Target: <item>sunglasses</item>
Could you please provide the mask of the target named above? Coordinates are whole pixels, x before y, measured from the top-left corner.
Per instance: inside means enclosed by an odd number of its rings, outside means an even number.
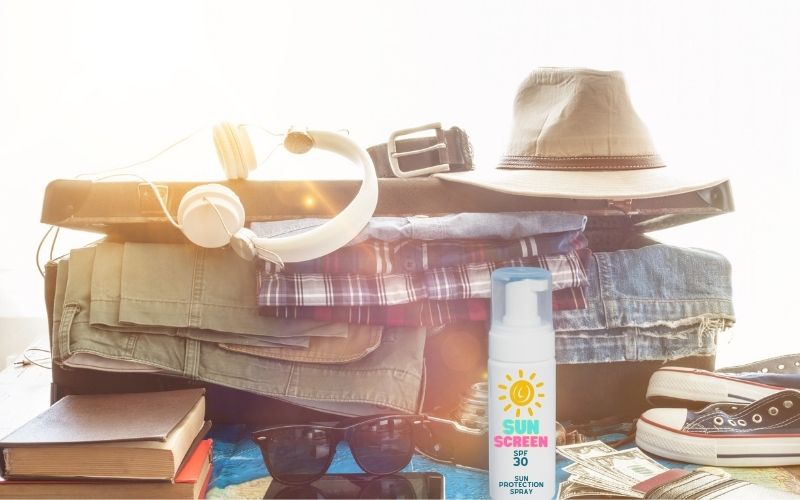
[[[312,482],[324,475],[331,463],[339,442],[344,441],[348,443],[356,463],[365,472],[376,475],[394,474],[408,465],[414,452],[414,430],[425,421],[423,415],[388,415],[366,417],[355,421],[345,426],[327,426],[314,424],[273,426],[254,432],[251,437],[259,447],[270,474],[275,480],[287,485],[300,485]]]

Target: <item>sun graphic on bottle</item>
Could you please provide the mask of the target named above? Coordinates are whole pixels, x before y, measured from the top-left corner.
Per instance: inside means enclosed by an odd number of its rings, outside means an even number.
[[[536,375],[533,371],[526,377],[523,370],[519,369],[516,381],[510,374],[505,374],[505,379],[511,384],[510,387],[504,384],[498,384],[498,388],[508,393],[502,394],[497,398],[501,401],[511,401],[503,407],[503,411],[507,411],[516,405],[515,416],[520,417],[522,408],[527,408],[528,415],[533,417],[534,411],[530,404],[532,404],[538,408],[542,407],[541,403],[533,400],[543,398],[545,394],[537,391],[544,385],[544,382],[534,382]]]

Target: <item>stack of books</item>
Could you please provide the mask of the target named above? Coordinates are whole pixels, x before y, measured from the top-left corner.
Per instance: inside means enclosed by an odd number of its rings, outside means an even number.
[[[204,438],[212,423],[204,421],[205,407],[204,388],[152,393],[66,396],[48,409],[0,441],[2,474],[0,481],[0,498],[177,498],[196,499],[204,496],[211,473],[211,441]]]

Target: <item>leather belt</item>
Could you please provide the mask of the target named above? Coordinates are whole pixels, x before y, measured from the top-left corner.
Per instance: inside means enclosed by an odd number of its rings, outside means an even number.
[[[399,177],[412,177],[430,175],[435,173],[473,170],[472,150],[467,135],[462,129],[455,127],[445,130],[437,123],[409,129],[399,130],[391,134],[388,142],[371,147],[367,150],[374,163],[378,178]],[[431,137],[401,139],[397,137],[424,130],[433,130],[436,134]]]

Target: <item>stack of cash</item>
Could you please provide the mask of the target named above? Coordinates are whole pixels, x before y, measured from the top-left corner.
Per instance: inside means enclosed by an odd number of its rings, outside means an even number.
[[[564,457],[575,462],[563,468],[571,476],[559,485],[557,499],[618,497],[643,498],[643,494],[632,489],[637,483],[647,480],[668,470],[636,448],[618,451],[599,441],[588,442],[562,446],[557,446],[558,453]]]

